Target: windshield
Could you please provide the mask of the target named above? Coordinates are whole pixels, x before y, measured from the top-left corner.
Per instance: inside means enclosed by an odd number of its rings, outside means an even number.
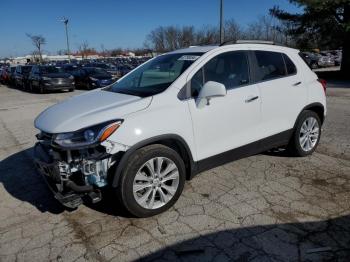
[[[190,65],[202,55],[202,53],[178,53],[172,54],[162,55],[140,66],[136,70],[104,90],[113,92],[133,95],[143,97],[154,95],[162,92],[168,88]]]
[[[98,74],[109,75],[108,72],[101,68],[93,67],[95,68],[84,68],[85,71],[89,74]]]
[[[99,68],[108,69],[109,68],[108,65],[104,64],[94,64],[92,65]]]
[[[50,67],[42,67],[41,70],[42,73],[45,74],[59,73],[62,72],[59,68],[52,66],[48,66]]]

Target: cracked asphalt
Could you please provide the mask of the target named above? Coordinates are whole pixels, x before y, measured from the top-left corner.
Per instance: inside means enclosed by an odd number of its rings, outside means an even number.
[[[32,161],[32,148],[34,144],[36,131],[33,126],[33,120],[43,109],[72,95],[72,93],[64,93],[40,95],[28,93],[0,85],[0,261],[171,261],[175,260],[186,261],[350,261],[350,88],[329,88],[328,93],[328,113],[319,147],[312,156],[304,158],[290,158],[283,151],[275,150],[233,162],[205,172],[186,183],[183,194],[173,208],[163,214],[150,218],[143,219],[129,218],[112,197],[97,205],[84,205],[73,211],[64,210],[56,201],[40,176],[36,173]]]

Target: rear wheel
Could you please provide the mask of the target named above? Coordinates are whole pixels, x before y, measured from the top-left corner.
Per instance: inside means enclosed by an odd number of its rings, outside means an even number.
[[[29,83],[29,91],[32,92],[33,92],[33,86],[31,80]]]
[[[304,156],[311,155],[315,150],[319,142],[321,134],[321,122],[319,117],[316,113],[312,111],[307,110],[302,112],[299,118],[288,148],[291,153],[296,156]]]
[[[137,217],[149,217],[163,212],[173,206],[181,194],[184,186],[185,178],[185,167],[183,161],[176,151],[162,145],[150,145],[135,151],[130,157],[127,165],[122,173],[119,185],[117,189],[117,194],[122,203],[131,214]]]
[[[45,92],[44,86],[41,84],[39,84],[39,92],[40,94],[44,94]]]

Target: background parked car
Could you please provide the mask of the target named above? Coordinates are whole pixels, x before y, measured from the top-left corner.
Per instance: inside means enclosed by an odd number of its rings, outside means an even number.
[[[335,62],[334,59],[331,54],[321,52],[320,54],[320,58],[318,62],[318,65],[321,67],[326,67],[335,66]]]
[[[114,78],[120,77],[117,67],[111,64],[103,63],[89,63],[83,66],[86,67],[92,67],[101,68],[103,69],[112,75],[112,77],[116,77]]]
[[[304,52],[303,51],[302,56],[307,64],[308,64],[310,68],[315,69],[316,69],[320,66],[318,64],[320,57],[318,54],[310,52]]]
[[[76,64],[66,64],[58,66],[61,68],[63,72],[73,75],[75,77],[78,73],[79,75],[79,71],[81,67],[81,66]]]
[[[0,70],[0,83],[4,84],[8,84],[9,83],[10,73],[10,69],[6,67],[5,67],[1,69]]]
[[[58,90],[67,90],[72,91],[75,89],[74,84],[74,77],[70,74],[63,72],[63,70],[57,67],[53,66],[43,66],[37,65],[33,66],[28,80],[30,89],[32,91],[38,90],[40,93],[44,93],[45,91]]]
[[[28,78],[32,67],[31,65],[27,65],[23,66],[24,65],[18,65],[16,68],[14,75],[14,83],[16,87],[19,87],[25,90],[28,83]]]
[[[15,74],[16,66],[11,66],[9,70],[10,70],[9,76],[9,80],[8,84],[10,85],[14,85],[15,83]]]
[[[112,84],[114,80],[112,79],[112,75],[103,69],[95,67],[85,67],[78,70],[78,71],[75,75],[75,83],[77,87],[81,87],[89,89],[99,88],[102,87]]]

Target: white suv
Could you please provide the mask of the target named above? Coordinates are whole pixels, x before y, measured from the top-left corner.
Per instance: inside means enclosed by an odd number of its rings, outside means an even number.
[[[326,115],[325,83],[312,72],[296,50],[271,44],[241,43],[217,46],[193,47],[168,53],[154,58],[134,70],[110,86],[85,93],[50,107],[39,115],[35,121],[35,127],[41,131],[37,136],[39,141],[35,147],[35,161],[39,171],[43,174],[58,200],[67,207],[76,208],[86,197],[96,203],[101,199],[101,191],[105,188],[113,188],[116,196],[129,212],[138,217],[151,216],[166,210],[174,204],[181,194],[186,179],[190,179],[197,173],[230,161],[285,145],[294,156],[306,156],[314,151],[320,139],[321,127]]]

